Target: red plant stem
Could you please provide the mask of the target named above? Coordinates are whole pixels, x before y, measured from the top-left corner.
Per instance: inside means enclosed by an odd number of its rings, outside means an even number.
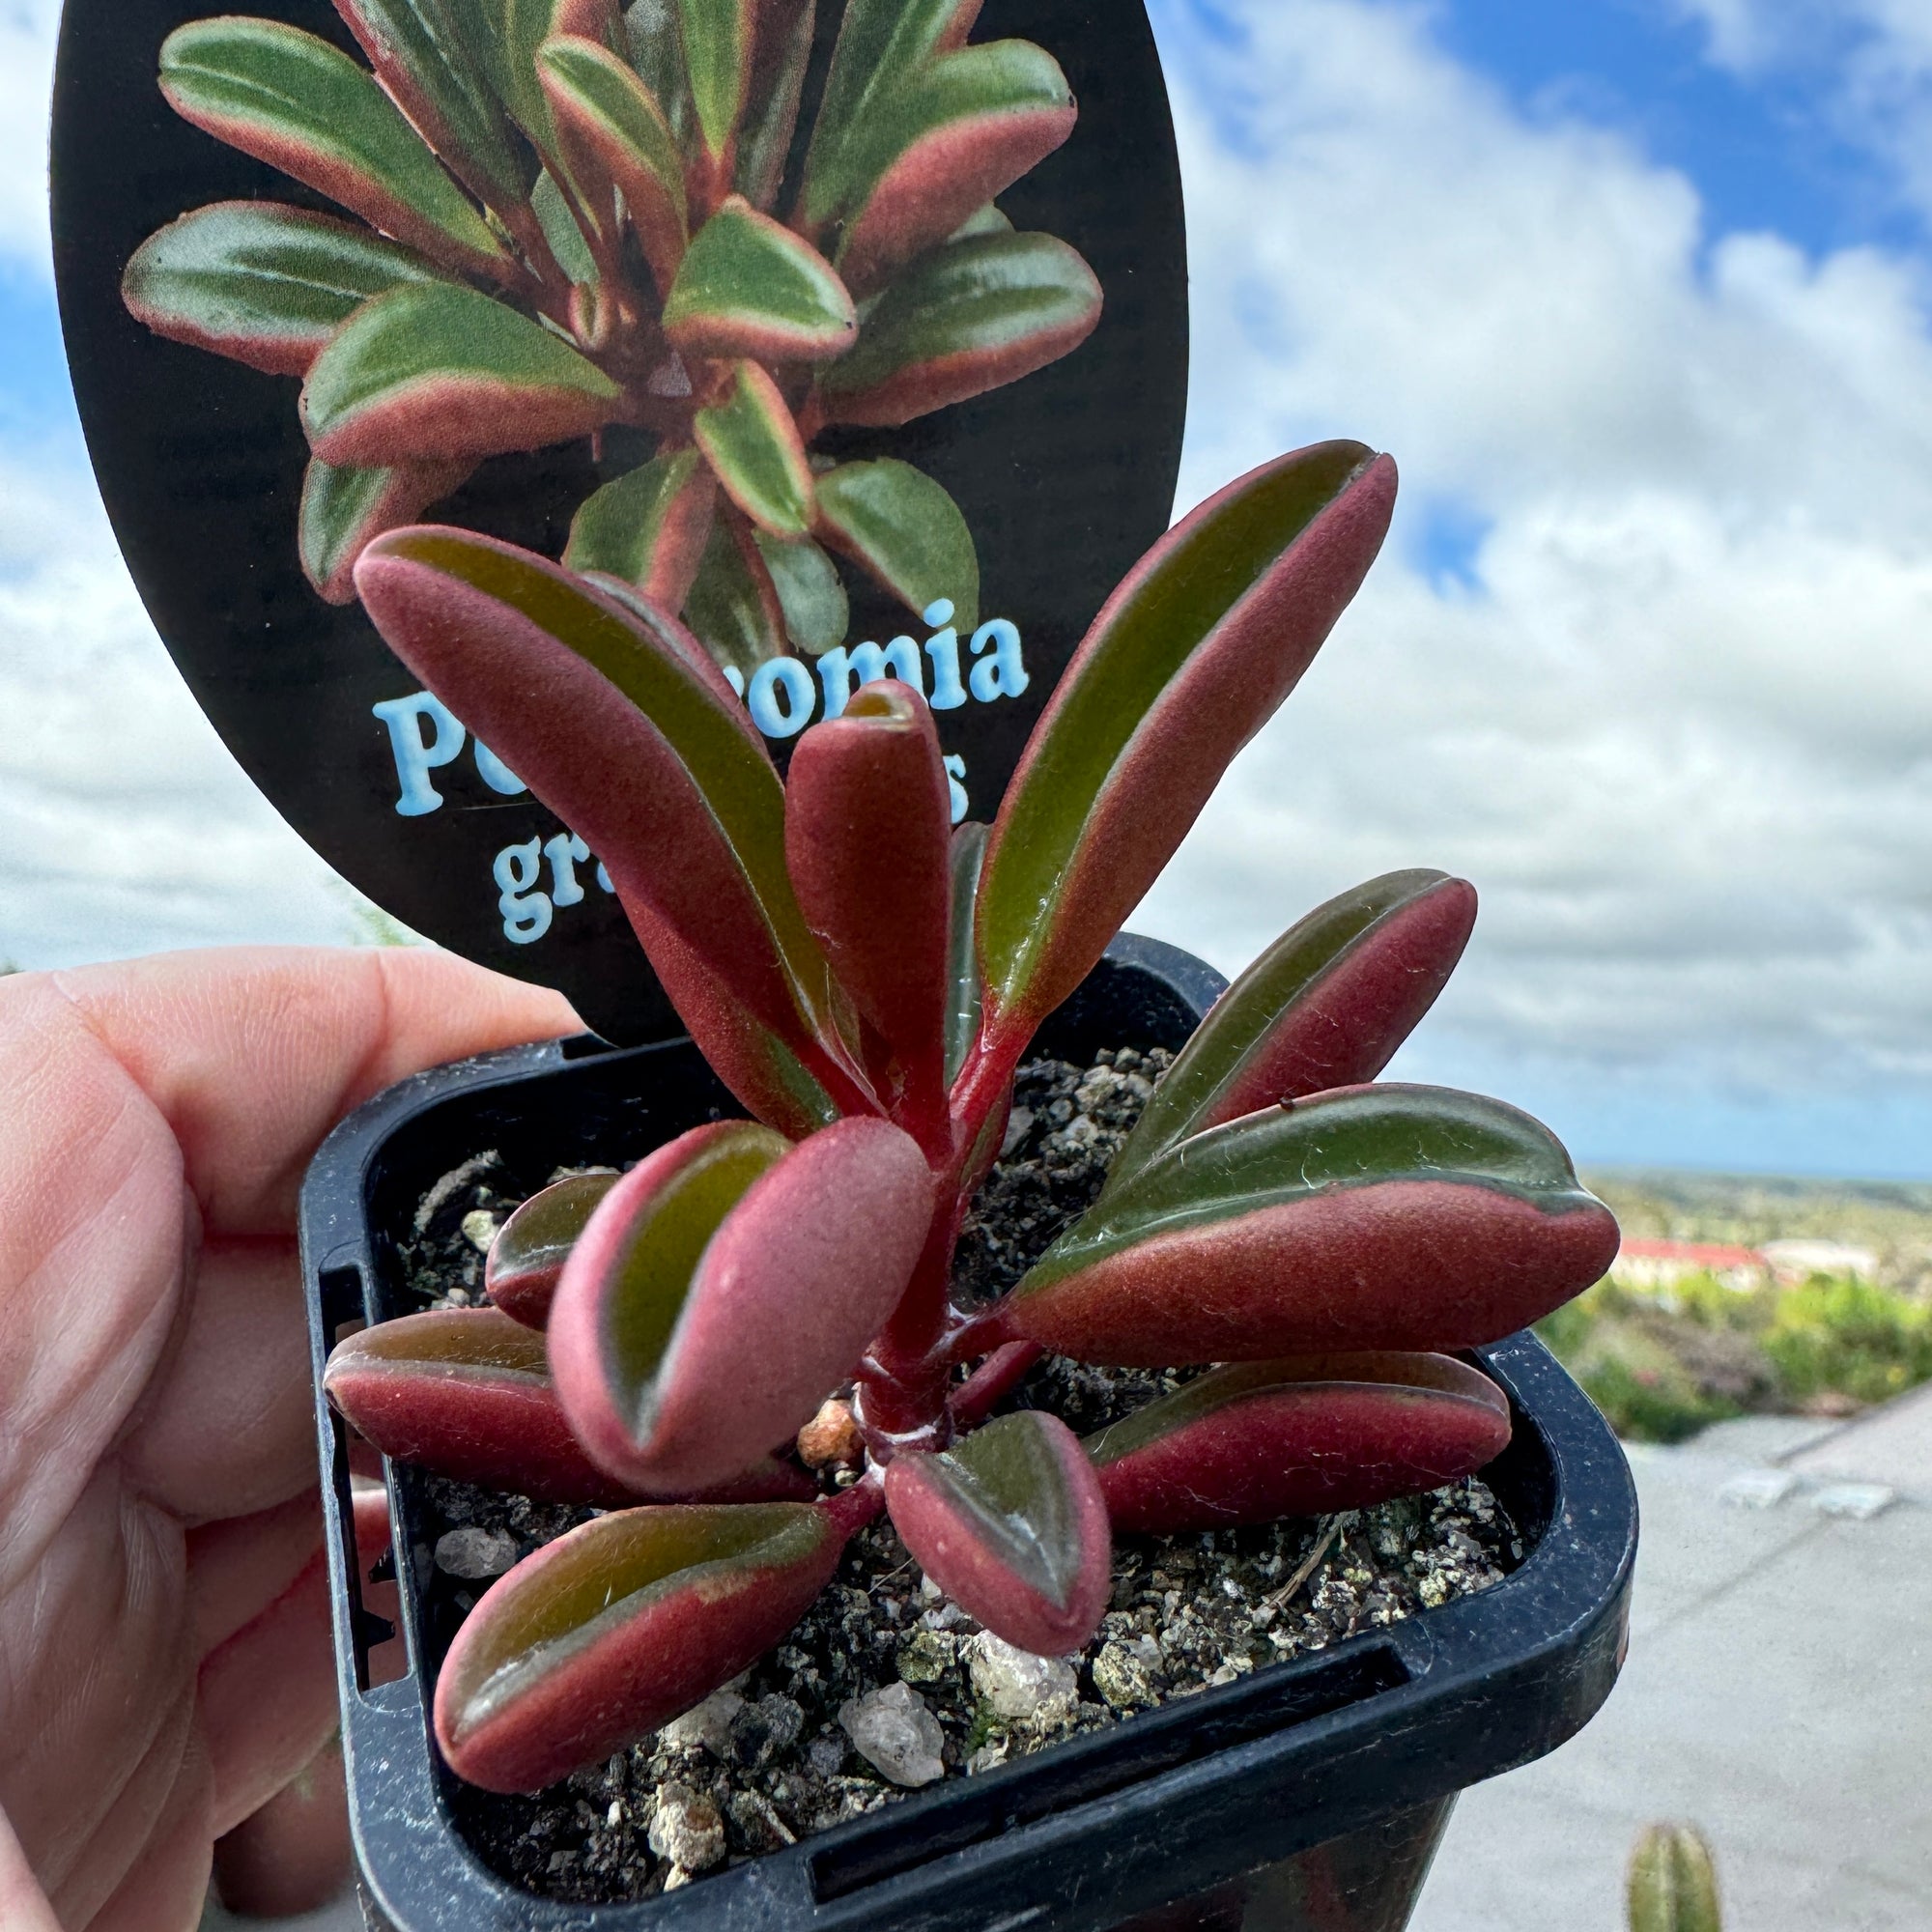
[[[1046,1351],[1037,1344],[1021,1341],[1005,1345],[987,1358],[952,1398],[951,1406],[955,1425],[963,1431],[978,1425],[1004,1396],[1016,1386]]]
[[[875,1468],[851,1487],[820,1501],[817,1506],[832,1520],[842,1538],[848,1540],[877,1520],[884,1508],[883,1484]]]

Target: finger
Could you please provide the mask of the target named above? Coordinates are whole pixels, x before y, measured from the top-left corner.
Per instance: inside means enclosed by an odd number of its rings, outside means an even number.
[[[284,1242],[211,1243],[195,1266],[182,1336],[122,1450],[122,1467],[131,1487],[190,1522],[248,1515],[271,1507],[315,1486],[316,1439],[308,1343],[299,1272],[294,1249]]]
[[[259,1808],[315,1757],[337,1724],[337,1710],[326,1563],[319,1554],[274,1604],[208,1657],[200,1671],[198,1704],[215,1779],[213,1834],[222,1835]]]
[[[145,1850],[104,1904],[89,1919],[68,1918],[70,1925],[85,1925],[87,1932],[194,1932],[202,1918],[210,1872],[212,1776],[200,1737],[191,1735],[186,1758],[171,1791],[169,1804],[154,1827]]]
[[[247,1917],[279,1918],[318,1910],[345,1889],[351,1874],[352,1853],[342,1749],[337,1737],[283,1790],[215,1844],[213,1864],[216,1889],[223,1904],[231,1911]]]
[[[574,1030],[578,1022],[560,996],[483,970],[437,950],[406,948],[367,950],[242,949],[181,953],[43,976],[70,1002],[92,1034],[160,1112],[182,1147],[188,1184],[213,1234],[246,1236],[284,1232],[291,1226],[301,1172],[327,1128],[361,1100],[409,1074],[449,1060]]]
[[[287,1502],[259,1513],[205,1525],[189,1533],[186,1547],[188,1601],[194,1654],[199,1662],[268,1609],[321,1554],[323,1519],[320,1492],[312,1488]]]
[[[0,1813],[0,1927],[6,1932],[63,1932],[5,1815]]]

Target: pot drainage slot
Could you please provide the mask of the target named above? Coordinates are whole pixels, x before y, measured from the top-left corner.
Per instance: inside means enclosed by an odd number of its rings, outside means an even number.
[[[952,1781],[925,1803],[893,1807],[876,1826],[856,1828],[851,1838],[813,1854],[807,1862],[814,1896],[822,1904],[917,1868],[926,1862],[1229,1748],[1331,1713],[1407,1683],[1408,1673],[1392,1645],[1378,1641],[1344,1655],[1263,1674],[1244,1685],[1129,1719],[1118,1728],[1082,1738],[980,1778]]]

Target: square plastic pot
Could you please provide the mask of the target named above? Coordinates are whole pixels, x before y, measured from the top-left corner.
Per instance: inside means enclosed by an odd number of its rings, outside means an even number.
[[[400,1564],[406,1677],[370,1688],[367,1654],[390,1630],[364,1607],[354,1544],[347,1436],[320,1393],[323,1362],[344,1325],[405,1314],[396,1240],[438,1178],[486,1149],[535,1187],[559,1164],[627,1162],[702,1120],[740,1112],[687,1041],[616,1051],[589,1037],[502,1052],[423,1074],[382,1094],[332,1133],[308,1174],[301,1208],[351,1815],[366,1915],[376,1932],[1395,1932],[1406,1923],[1458,1791],[1547,1753],[1580,1729],[1606,1697],[1623,1659],[1637,1511],[1626,1462],[1602,1417],[1537,1341],[1523,1334],[1477,1353],[1514,1404],[1514,1441],[1484,1476],[1524,1534],[1525,1559],[1500,1585],[968,1779],[951,1779],[871,1815],[647,1902],[593,1907],[535,1897],[492,1873],[462,1836],[429,1724],[430,1688],[458,1620],[455,1607]],[[1037,1050],[1085,1065],[1101,1046],[1179,1047],[1224,983],[1208,967],[1173,948],[1125,937],[1040,1034]],[[422,1541],[423,1498],[413,1470],[387,1469],[397,1551]]]

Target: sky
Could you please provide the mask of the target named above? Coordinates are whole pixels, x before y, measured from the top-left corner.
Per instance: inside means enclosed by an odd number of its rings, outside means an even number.
[[[1871,1176],[1932,1176],[1932,6],[1903,0],[1150,0],[1175,98],[1188,195],[1196,352],[1181,507],[1285,447],[1348,434],[1397,454],[1405,491],[1389,551],[1294,698],[1250,748],[1133,923],[1235,970],[1311,904],[1380,870],[1433,864],[1475,880],[1484,911],[1464,967],[1393,1072],[1499,1093],[1549,1120],[1582,1161]],[[56,9],[50,0],[0,0],[0,954],[30,966],[240,939],[345,940],[354,901],[242,777],[179,683],[121,569],[89,478],[64,378],[46,250],[43,134]]]

